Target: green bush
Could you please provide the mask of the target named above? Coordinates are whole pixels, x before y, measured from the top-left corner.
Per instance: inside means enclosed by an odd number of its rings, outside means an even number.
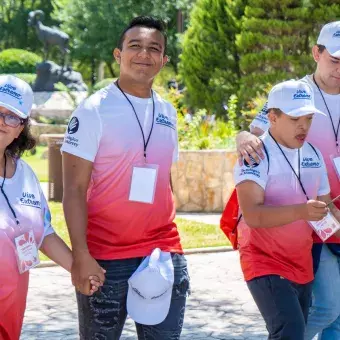
[[[161,86],[155,86],[154,89],[165,99],[172,103],[178,114],[178,133],[180,149],[185,150],[221,149],[235,150],[235,136],[238,130],[235,122],[237,122],[237,97],[234,95],[231,96],[227,104],[228,108],[227,114],[229,118],[228,122],[225,121],[219,118],[215,119],[207,113],[207,110],[203,109],[197,111],[192,115],[192,119],[189,123],[185,116],[188,114],[188,109],[183,103],[183,94],[173,89],[167,90]]]
[[[27,73],[35,73],[36,69],[36,64],[42,61],[42,58],[35,54],[34,53],[19,49],[7,49],[0,52],[0,73],[9,74],[13,74],[18,73],[16,74]]]
[[[115,78],[108,78],[104,79],[100,81],[94,85],[93,90],[94,92],[99,90],[107,86],[112,83],[112,82],[116,80]]]
[[[17,73],[19,74],[15,74],[13,75],[25,81],[32,86],[34,83],[36,78],[36,74],[28,73]]]
[[[168,88],[168,82],[174,79],[176,79],[176,74],[174,68],[170,65],[165,66],[156,77],[154,83],[155,86],[161,86],[165,88]]]

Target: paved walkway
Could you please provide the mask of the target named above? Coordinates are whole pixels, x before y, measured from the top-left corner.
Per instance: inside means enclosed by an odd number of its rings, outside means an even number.
[[[192,293],[188,300],[187,308],[181,340],[232,340],[255,340],[266,339],[266,333],[263,321],[253,302],[245,284],[242,279],[237,252],[226,252],[222,253],[191,255],[187,256],[191,281]],[[33,340],[37,339],[60,340],[78,339],[77,332],[77,316],[75,296],[73,288],[70,283],[69,274],[59,267],[32,269],[25,323],[21,340]],[[136,339],[133,322],[128,320],[121,340],[131,340]]]

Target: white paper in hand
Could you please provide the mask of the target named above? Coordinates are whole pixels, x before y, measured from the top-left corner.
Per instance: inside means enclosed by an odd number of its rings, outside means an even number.
[[[333,214],[329,212],[322,220],[318,221],[309,221],[310,224],[313,228],[322,241],[325,241],[340,229],[340,225],[339,223],[333,215]]]
[[[129,196],[129,200],[138,202],[152,204],[154,200],[154,196],[156,187],[158,170],[158,165],[146,165],[141,167],[135,166],[133,167],[131,183],[130,191]]]

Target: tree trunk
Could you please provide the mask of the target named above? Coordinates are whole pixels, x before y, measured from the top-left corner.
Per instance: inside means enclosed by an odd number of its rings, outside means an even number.
[[[115,73],[112,66],[111,62],[107,62],[106,60],[106,64],[109,69],[110,73],[113,79],[114,77],[115,79]]]

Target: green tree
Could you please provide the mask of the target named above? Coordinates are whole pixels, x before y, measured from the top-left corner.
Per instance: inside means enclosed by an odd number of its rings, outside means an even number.
[[[310,50],[309,35],[312,30],[311,10],[303,0],[281,0],[277,1],[269,0],[249,0],[242,23],[241,33],[237,37],[237,45],[240,56],[240,64],[241,76],[239,96],[242,106],[247,101],[253,97],[264,92],[268,84],[273,84],[284,80],[302,76],[312,71],[313,67],[313,62]]]
[[[311,6],[313,10],[312,19],[313,29],[311,33],[311,44],[313,45],[315,44],[320,31],[323,25],[330,22],[340,20],[340,0],[309,0]]]
[[[127,0],[123,1],[93,0],[71,0],[58,14],[58,19],[63,23],[62,28],[71,35],[72,57],[84,63],[97,63],[104,61],[110,69],[112,76],[115,76],[112,66],[112,51],[117,44],[121,32],[132,18],[138,15],[155,15],[160,17],[168,23],[169,29],[169,53],[171,58],[176,62],[177,54],[177,38],[175,29],[176,16],[177,10],[182,9],[186,12],[190,9],[190,4],[189,0],[166,1],[162,0]]]
[[[235,42],[235,36],[239,30],[239,17],[242,15],[243,1],[223,0],[198,0],[191,13],[190,20],[190,24],[183,38],[181,60],[179,69],[181,77],[185,84],[188,93],[187,100],[191,106],[199,108],[206,108],[217,114],[221,114],[225,113],[223,105],[226,104],[231,94],[237,92],[240,73],[238,62],[238,57]]]

